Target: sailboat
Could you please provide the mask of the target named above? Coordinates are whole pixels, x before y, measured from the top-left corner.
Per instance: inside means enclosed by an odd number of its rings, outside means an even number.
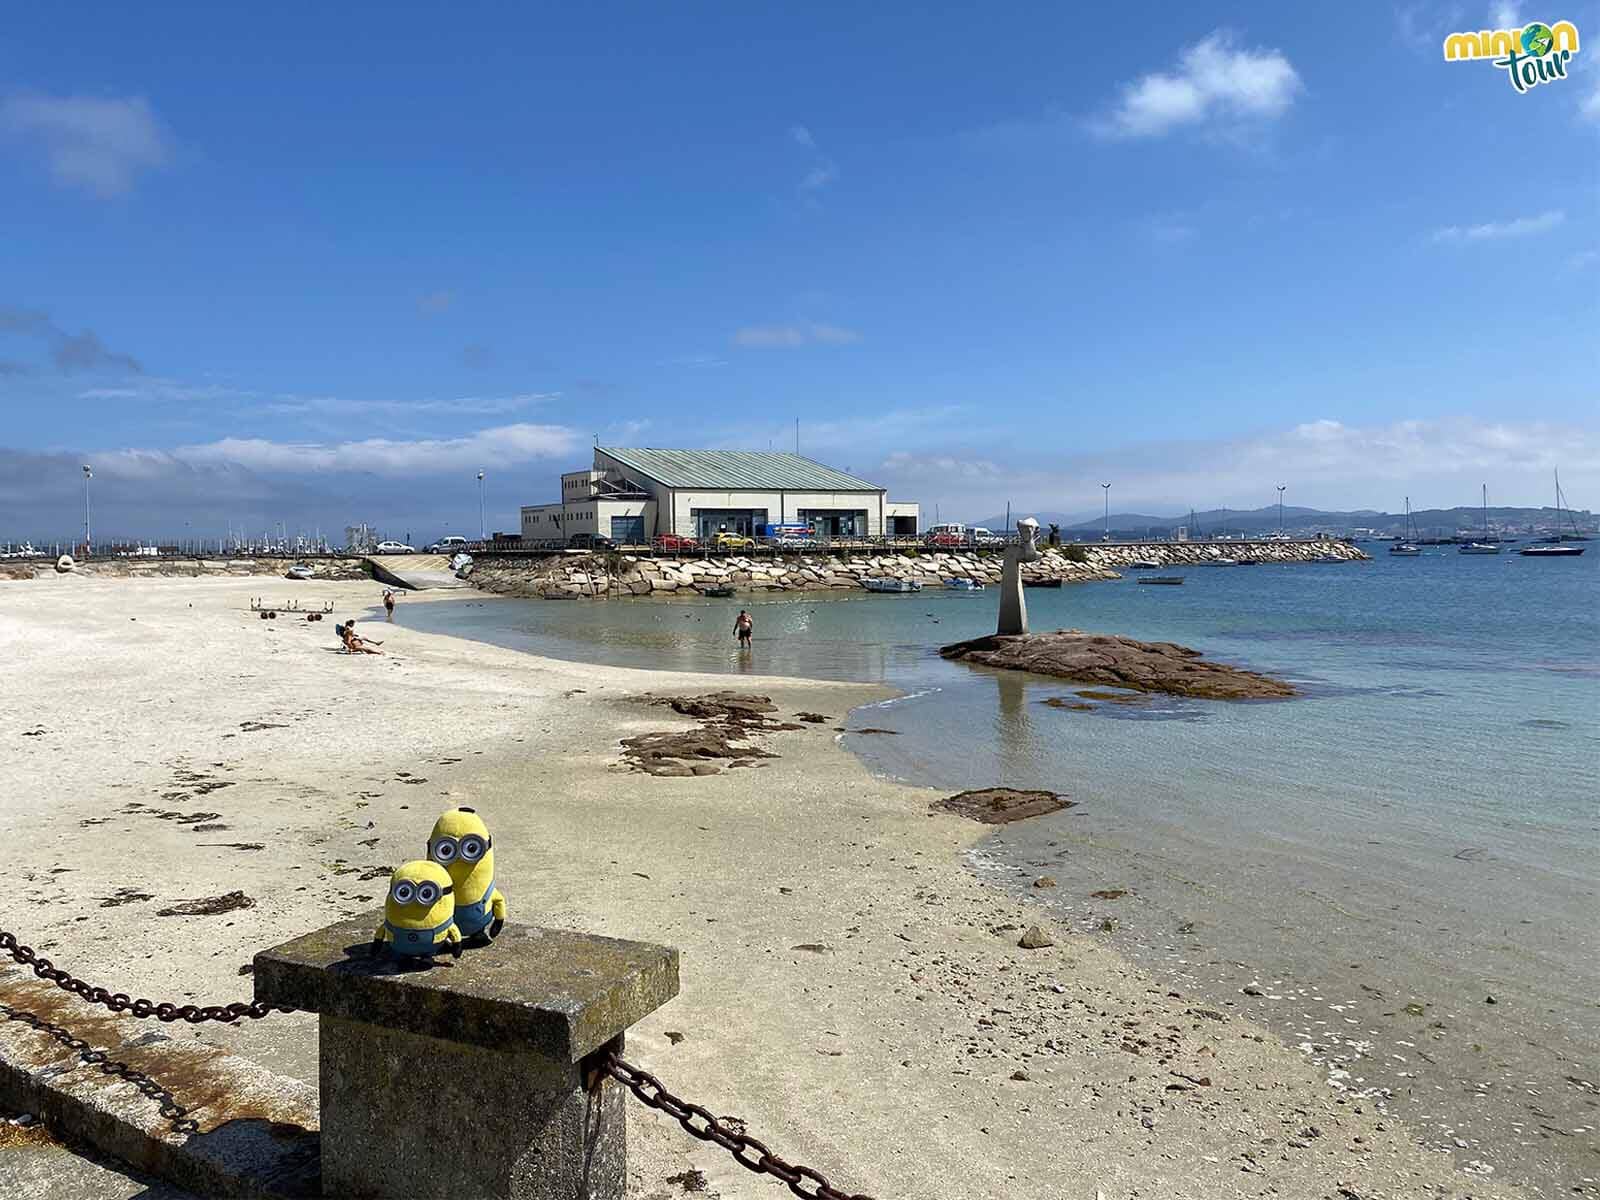
[[[1585,546],[1571,546],[1563,544],[1566,537],[1561,526],[1562,510],[1562,494],[1557,471],[1555,478],[1557,515],[1557,534],[1545,541],[1556,543],[1528,547],[1519,551],[1520,555],[1528,557],[1574,557],[1584,554]],[[1572,540],[1587,540],[1577,533],[1575,518]]]
[[[1389,546],[1388,553],[1392,556],[1419,556],[1422,552],[1412,539],[1415,535],[1412,525],[1409,503],[1409,495],[1405,500],[1405,535],[1403,540],[1396,541]]]
[[[1484,542],[1475,541],[1459,547],[1457,553],[1465,555],[1469,554],[1480,555],[1484,554],[1497,555],[1501,552],[1501,545],[1488,542],[1489,532],[1487,517],[1487,495],[1486,483],[1483,487],[1483,528]]]

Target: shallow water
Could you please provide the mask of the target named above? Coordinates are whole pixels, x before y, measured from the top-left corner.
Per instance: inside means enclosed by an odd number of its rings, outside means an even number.
[[[1326,1068],[1333,1083],[1406,1114],[1465,1165],[1568,1190],[1595,1174],[1600,1097],[1593,1090],[1600,1053],[1597,851],[1600,847],[1600,546],[1581,558],[1546,561],[1436,553],[1390,560],[1369,563],[1188,569],[1182,589],[1113,582],[1026,592],[1034,629],[1075,627],[1178,642],[1300,684],[1304,700],[1234,704],[1155,698],[1080,711],[1041,704],[1053,696],[1081,703],[1072,685],[943,662],[936,646],[993,630],[996,592],[583,602],[470,601],[407,611],[406,622],[564,658],[657,668],[888,681],[905,695],[851,714],[848,727],[896,730],[845,738],[877,772],[933,786],[1042,786],[1072,795],[1078,807],[1003,830],[972,855],[972,869],[1051,905],[1072,924],[1102,934],[1173,983],[1266,1020]],[[756,617],[756,649],[741,656],[730,631],[741,605]],[[1130,889],[1114,902],[1089,897],[1106,888]],[[1057,888],[1030,888],[1046,872]]]

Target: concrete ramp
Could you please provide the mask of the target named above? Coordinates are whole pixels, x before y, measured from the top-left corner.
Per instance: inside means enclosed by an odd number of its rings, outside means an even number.
[[[422,590],[444,588],[462,588],[468,586],[464,581],[457,579],[449,564],[449,557],[438,555],[398,555],[368,556],[364,559],[370,567],[374,578],[384,583],[410,590]]]

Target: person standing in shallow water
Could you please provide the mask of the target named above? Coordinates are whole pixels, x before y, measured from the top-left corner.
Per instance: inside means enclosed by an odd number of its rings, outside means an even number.
[[[753,619],[746,610],[741,610],[734,624],[734,632],[741,650],[751,648],[753,640]]]
[[[392,621],[395,605],[395,597],[393,591],[389,589],[385,589],[383,593],[383,604],[386,611],[387,619]]]

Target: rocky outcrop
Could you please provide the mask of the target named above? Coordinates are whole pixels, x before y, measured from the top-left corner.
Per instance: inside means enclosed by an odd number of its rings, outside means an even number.
[[[940,588],[946,578],[968,578],[992,587],[1001,581],[1003,559],[1000,550],[947,550],[909,549],[903,550],[706,557],[659,557],[630,553],[588,554],[480,554],[475,559],[469,581],[481,590],[508,595],[545,598],[620,597],[703,593],[711,588],[732,587],[742,593],[863,589],[865,578],[882,577],[917,581],[929,588]],[[1341,542],[1264,542],[1256,543],[1156,543],[1133,546],[1041,547],[1038,560],[1022,564],[1023,583],[1053,580],[1084,582],[1117,578],[1120,569],[1141,558],[1173,565],[1203,565],[1226,556],[1269,562],[1318,561],[1327,556],[1349,561],[1366,557],[1359,549]]]
[[[935,811],[952,813],[987,824],[1004,824],[1062,810],[1076,803],[1049,790],[1022,790],[1003,787],[994,787],[967,791],[934,802],[931,807]]]
[[[1288,698],[1297,694],[1291,684],[1203,658],[1198,650],[1166,642],[1149,643],[1125,637],[1066,630],[1018,637],[990,636],[945,646],[939,652],[947,659],[1062,678],[1081,683],[1194,698],[1235,700]]]

